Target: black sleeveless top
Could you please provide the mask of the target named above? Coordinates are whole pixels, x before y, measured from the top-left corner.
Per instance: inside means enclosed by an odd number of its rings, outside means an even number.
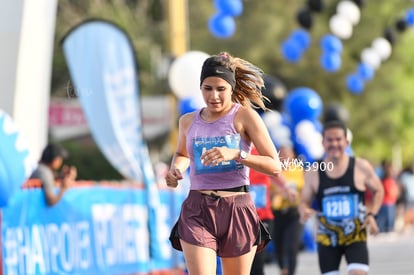
[[[362,241],[366,241],[366,230],[361,228],[365,218],[365,209],[364,192],[360,191],[355,187],[354,174],[355,159],[350,157],[347,169],[343,175],[337,178],[329,178],[325,171],[319,170],[319,186],[316,195],[316,201],[319,212],[318,217],[318,223],[317,242],[326,246],[333,246],[348,245],[355,242]],[[318,167],[330,167],[326,165],[322,166]]]
[[[326,174],[326,170],[319,169],[319,185],[318,190],[316,194],[317,204],[319,210],[322,210],[322,200],[325,195],[339,194],[348,193],[353,193],[358,194],[358,198],[364,203],[365,203],[364,197],[364,193],[355,188],[354,179],[354,171],[355,159],[354,157],[350,157],[347,169],[343,175],[338,178],[331,178]],[[322,164],[317,167],[328,167],[327,165],[323,166]]]

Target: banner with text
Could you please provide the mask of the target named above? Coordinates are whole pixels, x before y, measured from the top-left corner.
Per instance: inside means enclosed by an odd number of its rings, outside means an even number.
[[[131,41],[124,31],[113,23],[100,20],[92,20],[81,23],[67,34],[62,43],[64,53],[74,85],[76,94],[80,101],[93,135],[100,149],[112,165],[125,177],[145,184],[149,214],[149,230],[154,233],[150,238],[150,250],[151,260],[157,261],[164,257],[161,245],[154,236],[158,235],[157,231],[160,227],[158,209],[159,199],[155,182],[154,173],[147,146],[143,138],[139,91],[138,70]]]
[[[74,87],[74,96],[78,96],[93,136],[100,149],[111,164],[125,177],[137,181],[142,181],[142,175],[139,145],[142,141],[141,117],[138,90],[138,76],[133,49],[129,40],[123,31],[109,22],[95,21],[89,21],[79,25],[69,32],[62,42],[63,50]]]
[[[5,275],[32,275],[83,274],[88,275],[145,274],[157,270],[166,270],[175,268],[183,263],[181,254],[173,250],[168,239],[170,230],[178,215],[181,200],[177,201],[177,195],[169,191],[160,191],[159,213],[163,213],[159,218],[160,227],[156,236],[163,252],[164,258],[159,258],[155,261],[151,261],[149,251],[151,233],[148,229],[148,211],[146,190],[134,188],[100,187],[91,187],[70,188],[61,201],[54,207],[46,207],[41,189],[31,189],[18,191],[12,198],[8,206],[2,209],[2,240],[3,270]]]

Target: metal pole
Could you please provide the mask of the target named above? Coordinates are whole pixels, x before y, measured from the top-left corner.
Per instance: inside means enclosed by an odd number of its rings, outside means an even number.
[[[188,48],[188,11],[187,0],[167,0],[168,27],[167,38],[168,44],[168,48],[171,54],[174,58],[179,56],[187,52]],[[171,128],[170,139],[170,144],[171,152],[176,147],[177,141],[178,132],[176,124],[177,118],[176,118]],[[174,116],[178,115],[177,105],[177,101],[176,97],[171,97],[174,112]]]
[[[188,23],[187,4],[187,0],[167,0],[168,22],[168,37],[169,49],[171,54],[176,57],[186,52],[188,47]]]

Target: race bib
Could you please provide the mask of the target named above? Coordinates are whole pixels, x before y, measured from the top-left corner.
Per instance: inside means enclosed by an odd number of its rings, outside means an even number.
[[[323,214],[329,219],[333,220],[352,219],[358,216],[358,198],[356,194],[342,194],[340,195],[335,195],[324,197],[322,201],[322,206]]]
[[[267,197],[267,190],[266,185],[262,184],[258,184],[256,185],[250,185],[250,193],[254,202],[256,208],[262,208],[266,207]]]
[[[195,170],[196,174],[198,174],[224,172],[232,171],[243,167],[243,165],[234,161],[235,160],[221,162],[214,166],[206,166],[201,163],[201,156],[205,151],[210,149],[214,147],[226,147],[234,149],[240,149],[240,139],[241,139],[239,134],[233,134],[231,135],[220,136],[214,137],[198,137],[193,140],[193,148],[194,156]]]

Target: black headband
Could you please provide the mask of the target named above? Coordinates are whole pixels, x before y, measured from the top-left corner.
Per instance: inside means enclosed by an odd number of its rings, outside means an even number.
[[[229,69],[223,66],[210,66],[206,65],[208,66],[203,66],[200,78],[200,87],[203,82],[205,78],[214,76],[215,77],[219,77],[223,79],[228,82],[231,86],[233,91],[234,90],[236,83],[234,72],[233,72]]]

